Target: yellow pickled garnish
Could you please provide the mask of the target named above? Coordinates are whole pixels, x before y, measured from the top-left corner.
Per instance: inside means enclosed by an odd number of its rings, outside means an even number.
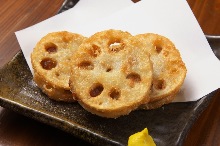
[[[128,146],[156,146],[156,144],[155,144],[153,139],[148,133],[148,129],[146,128],[144,129],[140,132],[138,132],[130,136],[128,140]]]

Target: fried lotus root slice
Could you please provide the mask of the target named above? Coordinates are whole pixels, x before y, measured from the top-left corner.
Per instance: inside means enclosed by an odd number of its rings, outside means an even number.
[[[179,52],[171,41],[167,38],[163,36],[156,34],[149,33],[145,34],[141,34],[134,37],[142,42],[145,46],[150,55],[150,60],[152,61],[153,67],[153,79],[151,91],[150,96],[150,102],[154,102],[151,104],[160,103],[161,106],[162,105],[166,103],[166,98],[168,98],[179,91],[183,83],[186,76],[187,70]]]
[[[141,105],[139,108],[140,109],[150,110],[155,109],[162,107],[162,106],[170,103],[174,100],[177,95],[178,91],[174,92],[172,93],[174,94],[170,94],[170,95],[160,99],[161,100],[153,101],[152,101],[146,104]]]
[[[143,103],[147,103],[149,100],[148,96],[152,81],[152,65],[149,58],[147,50],[143,48],[144,46],[139,41],[135,40],[133,36],[127,32],[116,30],[106,30],[95,34],[82,43],[77,52],[73,55],[71,63],[72,69],[71,67],[70,85],[71,91],[77,95],[78,102],[88,111],[99,116],[110,118],[116,118],[122,115],[126,115]]]
[[[173,99],[176,97],[171,95],[169,96],[168,96],[159,100],[152,102],[150,102],[146,104],[140,106],[140,109],[150,110],[159,108],[166,104],[168,104],[173,101]]]
[[[79,46],[85,38],[83,36],[65,31],[57,32],[50,33],[43,37],[36,45],[31,55],[31,64],[32,62],[34,80],[40,89],[50,98],[55,100],[60,101],[70,102],[75,101],[70,90],[69,84],[70,68],[69,64],[71,56],[75,53]]]

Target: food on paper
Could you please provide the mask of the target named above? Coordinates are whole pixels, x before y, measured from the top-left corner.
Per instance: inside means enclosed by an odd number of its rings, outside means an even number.
[[[50,98],[59,101],[69,102],[76,101],[85,109],[93,114],[103,117],[110,118],[115,118],[128,114],[132,111],[138,109],[153,109],[158,108],[173,101],[176,95],[179,91],[183,83],[186,76],[187,70],[179,52],[171,41],[167,38],[158,34],[148,33],[133,36],[128,32],[111,29],[98,32],[87,38],[81,35],[65,31],[49,33],[38,42],[31,55],[31,60],[34,72],[34,80],[39,87]]]
[[[151,33],[148,33],[144,34],[140,34],[136,36],[135,37],[144,44],[146,49],[147,49],[150,54],[150,58],[152,62],[153,66],[153,78],[151,92],[149,96],[150,96],[150,103],[148,103],[142,106],[142,108],[148,109],[152,109],[157,108],[172,101],[177,92],[179,91],[185,79],[187,70],[185,65],[181,57],[179,52],[176,48],[174,44],[167,38],[163,36],[156,34]]]
[[[138,41],[129,33],[118,30],[108,30],[96,33],[84,41],[80,46],[76,53],[73,54],[71,65],[70,88],[73,93],[77,95],[77,99],[80,105],[82,105],[87,111],[100,116],[110,118],[116,118],[122,115],[126,115],[140,106],[140,105],[148,102],[152,79],[152,66],[147,49],[145,49],[143,44]]]
[[[33,77],[34,75],[34,80],[40,89],[50,98],[59,101],[64,101],[69,102],[74,101],[74,97],[73,97],[71,92],[70,91],[69,83],[70,69],[70,59],[73,53],[77,50],[79,46],[85,38],[81,35],[65,31],[60,31],[62,32],[54,32],[50,33],[45,36],[38,42],[33,51],[31,55],[31,61],[33,68],[34,72]]]

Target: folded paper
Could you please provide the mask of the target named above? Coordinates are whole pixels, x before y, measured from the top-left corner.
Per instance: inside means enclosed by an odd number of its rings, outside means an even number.
[[[77,9],[77,6],[70,11],[53,17],[36,25],[20,31],[16,32],[16,35],[29,66],[31,67],[30,60],[30,54],[37,41],[39,41],[41,37],[52,31],[56,31],[65,30],[81,34],[85,36],[90,36],[96,32],[108,29],[118,29],[130,32],[133,35],[150,32],[159,34],[169,38],[176,46],[179,50],[188,70],[186,78],[182,88],[174,101],[175,102],[195,101],[220,87],[220,63],[219,61],[212,51],[201,29],[186,0],[179,1],[175,0],[143,0],[137,3],[133,4],[129,1],[125,1],[121,1],[121,5],[113,4],[116,1],[111,1],[111,8],[108,9],[108,12],[102,15],[97,14],[105,12],[105,5],[101,6],[98,2],[99,8],[92,10],[81,18],[82,10],[89,6],[89,4]],[[74,23],[73,21],[69,21],[70,18],[79,19],[78,23]],[[91,15],[92,19],[86,20]],[[83,0],[81,2],[85,1],[87,0]]]

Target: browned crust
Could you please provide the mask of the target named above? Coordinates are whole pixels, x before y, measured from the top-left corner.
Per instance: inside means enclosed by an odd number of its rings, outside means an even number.
[[[31,55],[31,61],[34,73],[33,72],[34,80],[42,91],[46,94],[52,99],[60,101],[74,101],[73,97],[71,97],[69,85],[70,68],[69,63],[70,58],[74,52],[78,49],[79,46],[85,38],[85,37],[82,36],[78,34],[72,33],[66,31],[63,31],[59,32],[53,32],[48,34],[41,39],[36,45]],[[51,69],[45,69],[43,68],[41,63],[45,58],[51,60],[51,59],[57,64]],[[49,48],[53,49],[51,50],[46,50]]]
[[[146,104],[141,105],[139,108],[140,109],[150,110],[162,107],[163,105],[171,103],[175,98],[179,91],[174,91],[172,95],[171,93],[170,95],[160,99],[160,100],[155,101],[151,102],[150,102]]]
[[[35,73],[34,76],[34,80],[37,85],[42,91],[43,92],[51,99],[58,101],[70,102],[74,102],[75,100],[70,91],[71,90],[67,90],[63,88],[58,87],[54,87],[54,85],[49,83],[50,82],[45,82],[45,79],[40,76],[39,74]]]
[[[70,87],[72,92],[77,94],[77,98],[79,103],[87,110],[92,113],[104,117],[111,118],[115,118],[129,113],[140,105],[149,101],[148,95],[150,90],[152,78],[152,65],[150,60],[148,56],[148,52],[143,48],[143,44],[136,40],[127,32],[116,30],[106,30],[95,34],[82,43],[77,52],[73,55],[71,65],[72,66],[70,80]],[[103,91],[98,95],[92,98],[90,93],[94,86],[103,86]],[[119,97],[117,99],[109,97],[113,89],[113,91],[119,92]]]
[[[150,95],[150,102],[154,102],[150,105],[157,105],[155,104],[162,105],[164,101],[165,104],[167,100],[167,99],[171,99],[170,97],[179,91],[185,79],[187,70],[185,65],[178,50],[176,48],[174,44],[167,38],[163,36],[156,34],[151,33],[148,33],[144,34],[140,34],[136,36],[135,37],[145,45],[147,49],[150,54],[150,58],[153,64],[153,82]]]

